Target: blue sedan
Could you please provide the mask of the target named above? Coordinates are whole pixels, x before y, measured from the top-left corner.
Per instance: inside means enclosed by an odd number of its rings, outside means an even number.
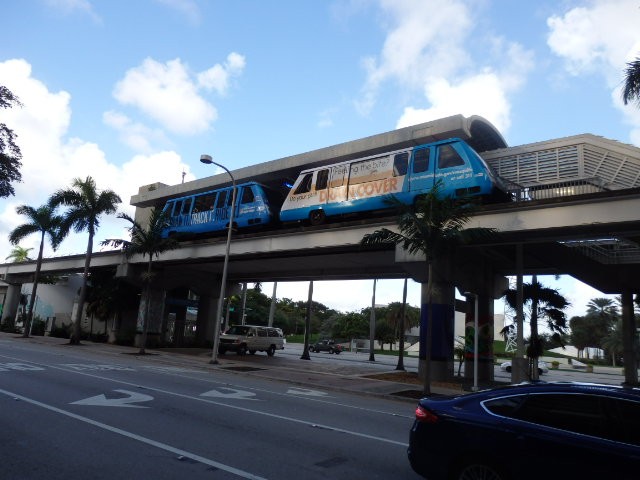
[[[580,383],[540,383],[522,384],[481,391],[461,396],[424,398],[419,401],[410,435],[408,455],[411,466],[417,473],[431,480],[510,480],[552,478],[595,478],[640,479],[640,389],[607,385]]]

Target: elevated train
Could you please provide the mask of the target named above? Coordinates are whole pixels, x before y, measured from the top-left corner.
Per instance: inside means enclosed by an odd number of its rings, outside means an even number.
[[[429,191],[438,180],[443,180],[443,194],[451,196],[478,196],[493,201],[504,201],[508,198],[505,187],[482,158],[465,142],[457,137],[444,140],[305,170],[300,173],[284,199],[276,192],[255,182],[237,184],[236,208],[234,215],[234,227],[239,229],[256,228],[276,223],[303,222],[319,225],[332,218],[353,214],[363,214],[388,208],[384,198],[391,194],[409,205],[416,197]],[[169,214],[170,226],[163,232],[163,236],[176,235],[210,234],[227,229],[230,217],[232,198],[231,186],[169,200],[163,209]]]

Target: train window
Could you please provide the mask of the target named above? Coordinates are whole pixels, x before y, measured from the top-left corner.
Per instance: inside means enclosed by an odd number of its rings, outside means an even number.
[[[306,193],[311,191],[313,173],[307,173],[300,182],[294,193],[295,194],[301,194]]]
[[[323,190],[327,188],[329,170],[328,169],[324,169],[317,172],[316,183],[316,190]]]
[[[188,198],[187,200],[186,198],[183,202],[181,213],[183,215],[189,214],[190,212],[193,198]]]
[[[226,207],[227,203],[228,193],[229,195],[229,190],[220,191],[215,205],[215,208],[222,208]]]
[[[404,152],[395,155],[394,160],[393,176],[402,176],[406,175],[407,171],[408,163],[408,152]]]
[[[347,172],[347,165],[339,165],[331,168],[331,180],[329,184],[330,188],[335,188],[344,185],[345,181],[345,175]]]
[[[244,186],[242,190],[242,194],[240,203],[242,204],[246,204],[253,203],[254,201],[254,195],[252,190],[251,187],[247,185],[248,186]]]
[[[414,151],[413,173],[418,173],[427,171],[429,167],[429,161],[430,149],[425,148],[423,149],[419,149]]]
[[[173,211],[175,204],[174,200],[169,202],[167,202],[166,207],[165,205],[164,212],[169,216],[173,216]]]
[[[443,145],[439,147],[438,162],[438,169],[449,168],[464,165],[465,163],[464,161],[452,145]]]
[[[194,206],[193,213],[210,210],[213,206],[215,195],[213,194],[207,194],[203,195],[195,196],[195,202]]]

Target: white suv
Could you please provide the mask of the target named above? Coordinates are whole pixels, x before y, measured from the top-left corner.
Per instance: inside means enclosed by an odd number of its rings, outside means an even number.
[[[234,351],[240,355],[248,353],[253,354],[257,351],[264,351],[270,356],[274,355],[276,350],[280,350],[284,349],[284,340],[282,330],[278,328],[250,325],[234,325],[221,335],[218,348],[219,354],[224,354],[228,351]]]

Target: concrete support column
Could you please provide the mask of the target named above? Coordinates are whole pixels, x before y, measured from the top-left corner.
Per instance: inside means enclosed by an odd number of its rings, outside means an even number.
[[[5,298],[3,303],[2,312],[1,324],[3,324],[8,320],[15,321],[20,300],[20,296],[22,284],[8,284],[8,287]]]
[[[219,278],[216,281],[209,284],[207,290],[201,293],[199,298],[196,335],[196,344],[204,346],[212,346],[213,342],[213,328],[215,321],[214,319],[216,315],[220,287]],[[221,328],[223,319],[221,317],[218,321],[219,328]]]
[[[148,323],[148,334],[146,347],[152,348],[161,345],[161,331],[163,322],[165,303],[165,299],[166,293],[164,289],[156,288],[152,287],[149,291],[149,298],[147,298],[147,290],[143,289],[139,305],[136,326],[136,335],[134,343],[135,347],[140,347],[142,342],[142,336],[144,325],[144,321],[147,305],[149,304],[148,316],[146,320]]]
[[[425,376],[426,350],[426,335],[428,322],[432,320],[431,381],[445,381],[453,377],[454,365],[454,354],[453,350],[454,332],[455,290],[451,283],[434,279],[431,308],[429,305],[428,298],[427,283],[421,283],[421,312],[420,335],[419,366],[419,375],[423,380]],[[433,317],[429,318],[430,309]]]
[[[474,352],[475,318],[475,296],[469,295],[466,302],[467,306],[465,314],[465,378],[473,381],[474,365],[474,358],[477,353],[478,357],[478,384],[494,380],[494,368],[493,364],[494,358],[493,352],[494,328],[494,301],[492,297],[485,295],[478,295],[478,353]]]
[[[636,325],[633,304],[633,297],[631,292],[627,290],[623,292],[621,296],[622,302],[622,318],[623,340],[623,349],[625,385],[634,386],[638,386],[638,363],[634,349],[634,344],[638,334],[636,329]]]

